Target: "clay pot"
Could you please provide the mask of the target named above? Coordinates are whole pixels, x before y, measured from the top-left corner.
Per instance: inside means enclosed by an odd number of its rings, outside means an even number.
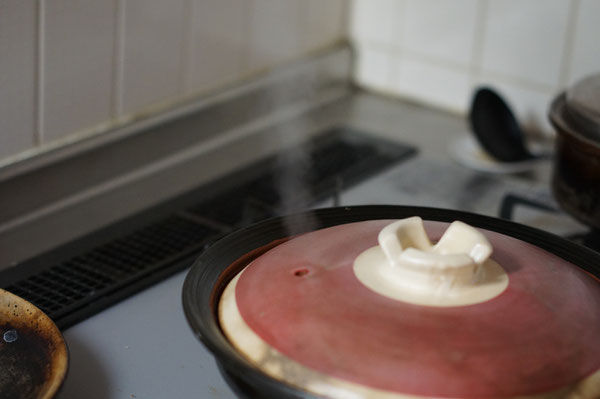
[[[330,209],[267,221],[229,236],[204,252],[191,270],[184,287],[184,308],[191,327],[215,355],[226,375],[245,387],[239,392],[249,397],[331,397],[406,398],[429,397],[471,398],[592,398],[600,395],[600,283],[593,275],[599,275],[600,255],[561,238],[511,222],[454,211],[408,207],[359,207]],[[288,240],[286,229],[311,231]],[[303,229],[302,222],[309,216],[313,224]]]

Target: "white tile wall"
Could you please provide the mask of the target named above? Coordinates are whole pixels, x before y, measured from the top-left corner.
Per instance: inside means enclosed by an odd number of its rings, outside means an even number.
[[[80,0],[4,0],[0,5],[0,159],[35,147],[42,151],[57,138],[78,139],[78,133],[99,125],[108,126],[118,117],[148,112],[148,106],[204,93],[225,83],[303,55],[339,40],[348,32],[357,46],[356,80],[360,85],[458,112],[466,112],[472,91],[478,84],[492,84],[503,93],[524,122],[535,121],[547,130],[546,107],[556,93],[583,76],[600,70],[600,0],[181,0]]]
[[[186,0],[124,0],[125,26],[124,32],[123,67],[122,108],[118,112],[127,114],[132,113],[154,103],[174,98],[183,91],[180,83],[182,78],[184,58],[184,39],[186,31],[186,25],[191,17],[186,6]]]
[[[188,91],[193,92],[205,89],[209,89],[236,78],[243,72],[242,66],[244,55],[248,27],[245,18],[249,8],[248,0],[193,0],[193,14],[191,48],[190,82],[187,86]]]
[[[322,48],[336,42],[344,36],[344,30],[346,26],[346,0],[303,0],[307,3],[306,8],[307,17],[306,25],[304,29],[304,49],[309,51]]]
[[[463,70],[449,68],[409,57],[405,58],[395,57],[395,67],[393,75],[389,85],[392,91],[402,93],[407,97],[421,102],[425,102],[441,108],[449,109],[459,112],[467,107],[470,95],[469,76],[467,72]]]
[[[302,30],[304,26],[306,13],[303,13],[306,3],[303,4],[304,0],[253,0],[253,6],[250,12],[250,17],[247,67],[251,70],[261,69],[271,65],[275,65],[285,60],[291,59],[295,55],[302,51],[303,45],[303,39]]]
[[[0,1],[0,157],[7,156],[27,149],[34,145],[36,121],[35,115],[36,47],[37,30],[36,25],[36,0],[26,0],[22,1]]]
[[[594,71],[600,71],[600,0],[353,0],[350,12],[350,31],[357,46],[358,61],[355,77],[359,85],[456,112],[467,113],[472,92],[479,84],[493,85],[506,96],[524,125],[535,125],[550,133],[551,129],[547,121],[547,108],[552,98],[568,84]]]
[[[404,19],[403,40],[401,46],[407,50],[443,62],[451,62],[464,66],[468,66],[471,59],[475,35],[477,0],[456,0],[452,1],[440,0],[427,1],[417,0],[407,0]]]
[[[111,115],[112,80],[113,76],[114,32],[116,24],[116,0],[98,1],[94,0],[39,0],[42,5],[42,30],[43,42],[40,56],[41,60],[42,76],[40,81],[42,98],[40,102],[41,121],[40,134],[43,141],[47,142],[110,119]]]
[[[391,56],[386,49],[375,46],[362,45],[358,42],[356,45],[357,61],[355,68],[355,76],[361,83],[373,88],[383,91],[391,91],[389,85],[392,75],[393,66]]]
[[[130,117],[154,112],[173,101],[183,101],[193,95],[200,96],[225,84],[320,49],[342,39],[346,33],[348,0],[169,0],[0,0],[0,164],[12,155],[28,150],[30,154],[118,126]]]
[[[401,28],[403,24],[401,17],[404,6],[404,0],[357,0],[352,3],[350,14],[350,34],[353,39],[380,45],[391,45],[396,42]]]
[[[576,11],[576,20],[574,28],[573,47],[573,52],[569,67],[568,82],[569,85],[581,78],[595,72],[600,72],[600,1],[596,0],[581,0]]]
[[[489,2],[487,15],[486,28],[484,33],[483,58],[482,66],[486,70],[506,75],[548,87],[554,87],[558,81],[566,37],[569,6],[569,2],[562,0],[498,0]]]

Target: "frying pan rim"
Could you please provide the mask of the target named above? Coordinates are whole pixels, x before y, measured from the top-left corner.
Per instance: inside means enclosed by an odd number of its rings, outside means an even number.
[[[62,333],[51,318],[37,306],[23,298],[7,290],[0,288],[0,296],[8,295],[13,300],[19,303],[20,306],[31,308],[38,311],[41,316],[48,322],[51,329],[51,334],[57,345],[60,352],[59,357],[64,357],[64,366],[58,371],[54,377],[55,382],[50,385],[48,390],[41,396],[37,399],[50,399],[55,397],[60,391],[68,374],[70,362],[70,352],[66,341]]]

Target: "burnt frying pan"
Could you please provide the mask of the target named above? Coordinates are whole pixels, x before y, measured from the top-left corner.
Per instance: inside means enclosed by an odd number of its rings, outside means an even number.
[[[0,398],[7,399],[35,398],[42,399],[53,398],[59,390],[66,375],[68,364],[68,354],[66,344],[59,330],[49,317],[39,309],[25,300],[7,291],[0,289]]]

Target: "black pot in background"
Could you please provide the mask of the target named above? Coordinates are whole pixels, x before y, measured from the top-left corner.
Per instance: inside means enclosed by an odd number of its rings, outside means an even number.
[[[552,186],[555,198],[563,209],[581,222],[595,229],[600,230],[600,74],[584,79],[565,92],[560,94],[551,104],[549,115],[550,120],[557,132]]]

